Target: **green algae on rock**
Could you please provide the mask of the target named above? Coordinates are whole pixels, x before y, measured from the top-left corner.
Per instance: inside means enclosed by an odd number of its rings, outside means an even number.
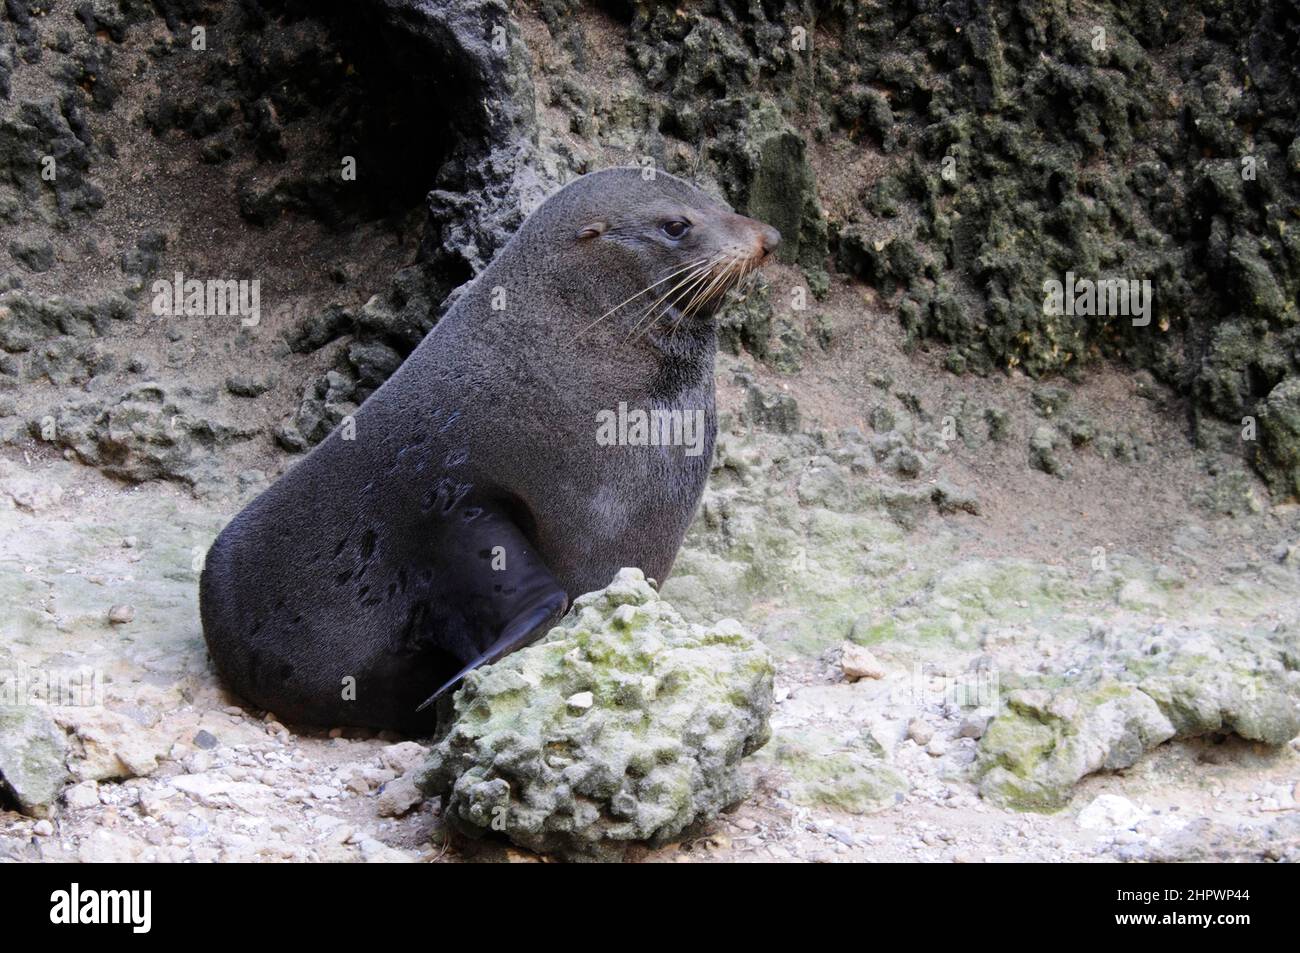
[[[0,705],[0,792],[12,799],[23,813],[37,817],[48,817],[54,810],[55,803],[70,775],[65,764],[69,745],[64,733],[56,726],[44,707],[34,705]]]
[[[623,569],[606,589],[580,596],[567,618],[536,644],[471,673],[454,699],[454,719],[420,775],[419,786],[429,796],[443,796],[445,818],[471,836],[497,830],[522,847],[575,859],[615,860],[633,843],[663,844],[741,800],[749,791],[739,764],[768,740],[773,694],[773,664],[766,649],[731,619],[707,627],[688,623],[650,586],[639,569]]]
[[[1259,634],[1212,631],[1161,633],[1149,635],[1133,632],[1110,636],[1105,650],[1064,669],[1075,677],[1045,676],[1026,680],[1026,687],[1009,693],[1004,706],[981,739],[976,769],[982,796],[1001,805],[1027,810],[1056,810],[1068,805],[1075,784],[1087,774],[1124,769],[1136,763],[1147,751],[1168,740],[1217,733],[1231,733],[1272,746],[1283,745],[1300,733],[1300,659],[1294,646]]]
[[[857,743],[849,744],[826,733],[815,732],[795,737],[777,736],[759,758],[774,765],[789,775],[788,790],[792,800],[805,806],[838,810],[853,814],[870,814],[895,806],[911,790],[908,781],[888,763],[883,749],[873,743],[869,733]]]

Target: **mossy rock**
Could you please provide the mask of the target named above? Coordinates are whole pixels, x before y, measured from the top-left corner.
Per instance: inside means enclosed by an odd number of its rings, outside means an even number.
[[[662,845],[744,799],[749,790],[741,761],[768,741],[774,667],[767,650],[731,619],[708,627],[689,624],[649,586],[640,570],[624,569],[606,589],[579,597],[567,618],[536,644],[471,673],[453,699],[454,715],[446,734],[435,747],[418,783],[428,796],[442,796],[444,816],[461,831],[476,837],[495,830],[522,847],[571,859],[616,860],[633,844]]]
[[[1280,747],[1300,733],[1300,687],[1287,671],[1294,663],[1294,651],[1282,641],[1264,634],[1206,630],[1148,637],[1136,632],[1118,633],[1105,650],[1070,665],[1065,676],[1035,676],[1025,680],[1026,687],[1009,692],[1001,709],[981,739],[976,767],[981,795],[998,804],[1025,810],[1056,810],[1068,805],[1077,782],[1090,773],[1123,769],[1136,763],[1148,750],[1171,739],[1230,733],[1268,745]]]
[[[0,790],[15,802],[20,811],[31,816],[48,817],[54,812],[58,798],[70,777],[66,764],[68,743],[64,732],[57,727],[44,707],[36,705],[0,705]]]

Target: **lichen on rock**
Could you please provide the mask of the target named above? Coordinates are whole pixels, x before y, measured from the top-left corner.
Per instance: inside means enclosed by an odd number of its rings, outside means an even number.
[[[875,745],[869,732],[863,732],[862,737],[849,744],[828,732],[813,731],[798,737],[778,737],[761,756],[762,762],[769,762],[790,776],[784,788],[794,802],[808,807],[833,810],[858,815],[875,813],[896,806],[909,791],[910,786],[906,778],[889,763],[884,750]]]
[[[1220,631],[1193,631],[1152,634],[1129,632],[1111,636],[1104,651],[1066,664],[1065,675],[1028,678],[1022,687],[1008,693],[1004,705],[981,739],[977,769],[982,797],[999,804],[1025,810],[1057,810],[1069,803],[1075,784],[1088,774],[1131,767],[1149,750],[1168,740],[1222,732],[1273,746],[1283,745],[1300,733],[1300,661],[1294,648],[1261,634]]]
[[[53,722],[43,707],[32,705],[0,705],[0,792],[13,801],[22,812],[37,817],[47,817],[53,812],[55,801],[69,778],[65,762],[68,747],[65,735]]]
[[[773,692],[773,664],[766,649],[731,619],[707,627],[688,623],[648,584],[640,570],[623,568],[607,588],[580,597],[565,620],[538,643],[471,673],[454,698],[454,718],[417,781],[428,796],[443,796],[443,814],[458,830],[475,836],[497,830],[522,847],[574,859],[618,860],[632,843],[664,844],[741,800],[749,790],[740,762],[768,741]]]

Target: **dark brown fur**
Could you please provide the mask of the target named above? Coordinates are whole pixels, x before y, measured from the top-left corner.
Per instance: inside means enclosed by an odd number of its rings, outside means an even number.
[[[433,714],[416,710],[428,696],[473,665],[498,657],[545,632],[575,596],[604,586],[622,566],[637,566],[656,579],[667,577],[705,485],[715,434],[713,367],[716,337],[708,303],[695,315],[669,310],[651,326],[635,327],[659,289],[597,321],[607,310],[696,257],[729,250],[753,265],[780,239],[772,229],[739,216],[681,180],[661,173],[648,182],[637,169],[613,169],[581,177],[542,204],[393,376],[357,411],[352,442],[335,432],[233,519],[208,553],[200,590],[204,633],[217,668],[231,690],[286,720],[323,725],[361,725],[427,732]],[[705,452],[690,457],[683,447],[597,446],[596,413],[624,402],[633,407],[705,411]],[[672,241],[662,228],[674,216],[690,216],[688,241]],[[356,698],[344,697],[351,678]]]

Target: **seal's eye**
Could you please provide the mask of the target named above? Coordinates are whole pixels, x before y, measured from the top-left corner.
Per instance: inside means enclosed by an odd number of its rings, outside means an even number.
[[[684,220],[670,220],[661,226],[663,232],[671,239],[678,240],[685,236],[690,228],[690,223]]]

